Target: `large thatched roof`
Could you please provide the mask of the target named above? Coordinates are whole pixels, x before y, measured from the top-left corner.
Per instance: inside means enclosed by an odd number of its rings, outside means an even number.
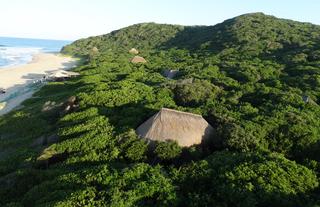
[[[202,116],[190,113],[183,112],[170,109],[162,108],[158,113],[154,115],[136,129],[136,133],[140,136],[147,139],[155,141],[161,141],[172,140],[177,141],[178,145],[183,146],[190,146],[196,144],[200,144],[204,140],[208,139],[213,133],[213,129],[211,126]]]
[[[139,56],[135,56],[131,61],[133,63],[146,63],[147,62],[143,57]]]

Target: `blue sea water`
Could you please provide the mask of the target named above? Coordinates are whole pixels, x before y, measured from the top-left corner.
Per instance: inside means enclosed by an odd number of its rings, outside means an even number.
[[[63,46],[71,43],[71,41],[53,40],[36,39],[22,38],[0,37],[0,68],[25,64],[31,61],[33,56],[38,53],[49,52],[59,52]]]

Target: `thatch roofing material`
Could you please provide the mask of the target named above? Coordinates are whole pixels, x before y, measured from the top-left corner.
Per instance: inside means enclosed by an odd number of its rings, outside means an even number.
[[[214,130],[211,126],[202,116],[190,113],[183,112],[170,109],[162,108],[158,113],[154,115],[136,129],[136,133],[140,136],[147,139],[155,141],[163,141],[170,140],[177,141],[178,145],[186,147],[196,144],[200,144],[204,140],[208,139],[212,134]]]
[[[60,70],[56,70],[58,71],[55,71],[48,75],[50,76],[47,77],[52,78],[67,78],[74,77],[80,75],[79,73],[70,71]]]
[[[5,102],[0,102],[0,110],[4,109],[7,103]]]
[[[100,50],[96,47],[93,47],[91,51],[94,53],[98,53],[99,51]]]
[[[135,56],[131,61],[133,63],[146,63],[147,62],[143,57],[139,56]]]
[[[136,55],[140,53],[139,52],[137,49],[133,48],[130,50],[129,49],[129,53]]]

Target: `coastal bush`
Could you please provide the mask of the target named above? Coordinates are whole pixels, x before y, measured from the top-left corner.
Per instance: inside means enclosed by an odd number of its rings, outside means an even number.
[[[185,84],[179,85],[177,85],[174,90],[175,94],[175,98],[178,104],[184,106],[188,106],[193,107],[198,106],[205,103],[207,99],[214,98],[218,90],[216,87],[215,87],[209,82],[205,80],[196,80],[192,83]]]
[[[137,161],[142,161],[146,159],[147,158],[146,155],[148,150],[148,146],[146,142],[137,136],[134,130],[132,130],[121,136],[120,141],[120,147],[125,158],[129,160],[134,162]]]
[[[214,26],[195,27],[149,23],[134,25],[105,35],[79,40],[63,48],[62,52],[82,57],[81,65],[76,68],[82,75],[64,82],[53,82],[40,89],[33,98],[25,102],[24,107],[0,117],[0,206],[215,206],[316,206],[319,202],[319,143],[320,115],[319,100],[320,94],[319,51],[320,26],[276,18],[259,13],[241,15]],[[211,124],[215,131],[209,146],[204,144],[182,149],[174,142],[161,142],[152,147],[136,136],[134,129],[163,107],[200,114]],[[64,113],[58,108],[49,112],[41,111],[46,102],[64,103],[70,96],[76,96],[79,102],[74,110]],[[134,57],[128,52],[134,46],[148,62],[144,64],[134,64],[129,61]],[[43,137],[47,137],[58,133],[57,141],[42,146],[34,147],[33,143]],[[173,79],[163,77],[163,70],[179,70],[179,74]],[[44,161],[44,168],[39,163],[39,158],[51,157]]]
[[[309,202],[308,198],[301,196],[304,193],[308,193],[316,189],[319,184],[315,173],[305,167],[288,160],[279,154],[251,153],[217,152],[202,161],[188,165],[182,168],[177,177],[177,181],[182,183],[181,193],[186,197],[188,203],[194,200],[199,202],[196,206],[202,204],[211,204],[228,196],[228,201],[224,201],[226,205],[247,206],[280,206],[284,205],[287,206],[302,205]]]
[[[178,142],[172,141],[168,141],[164,142],[157,142],[155,148],[154,152],[158,158],[159,158],[162,160],[171,160],[179,157],[182,151],[182,148],[176,143]]]

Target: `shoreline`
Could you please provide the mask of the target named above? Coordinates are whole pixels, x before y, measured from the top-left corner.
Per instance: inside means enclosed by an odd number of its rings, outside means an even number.
[[[5,114],[20,106],[22,102],[31,97],[43,84],[39,85],[34,85],[34,81],[40,80],[44,76],[51,72],[61,69],[68,70],[76,66],[77,62],[75,58],[64,56],[59,53],[40,53],[33,56],[32,60],[28,63],[23,65],[9,67],[5,67],[0,69],[0,88],[4,88],[7,92],[4,94],[0,94],[0,116]]]

